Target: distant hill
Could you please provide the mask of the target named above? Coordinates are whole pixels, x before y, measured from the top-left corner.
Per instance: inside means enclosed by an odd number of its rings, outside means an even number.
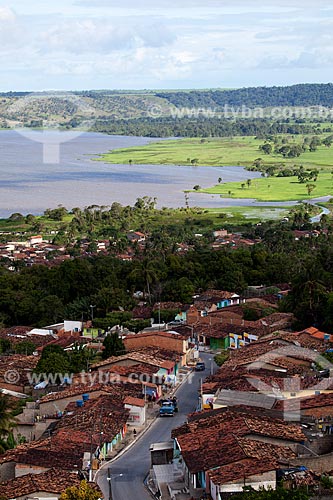
[[[299,107],[321,106],[331,108],[333,103],[333,83],[326,84],[302,84],[284,87],[259,87],[235,89],[175,90],[130,90],[95,90],[64,92],[42,92],[38,93],[20,92],[12,92],[0,93],[0,128],[27,127],[48,127],[59,126],[70,129],[82,126],[86,123],[95,123],[97,130],[109,131],[118,129],[120,133],[133,133],[132,120],[136,121],[134,129],[138,132],[138,120],[149,120],[149,130],[145,130],[139,121],[139,128],[142,134],[154,135],[154,127],[159,119],[175,121],[177,108],[200,109],[210,109],[223,112],[226,106],[235,109],[244,106],[248,108]],[[177,133],[174,123],[166,123],[164,134],[177,135],[184,135],[184,128],[188,126],[184,121]],[[219,135],[222,133],[215,129],[220,127],[218,123],[211,124],[208,131],[206,123],[202,134]],[[202,123],[199,116],[186,117],[196,123]],[[213,122],[208,115],[207,120]]]
[[[157,93],[155,95],[166,100],[177,107],[222,107],[226,105],[233,106],[261,107],[300,106],[318,106],[333,107],[333,83],[326,84],[301,84],[284,87],[256,87],[227,90],[213,90],[182,92],[168,92],[168,91]]]

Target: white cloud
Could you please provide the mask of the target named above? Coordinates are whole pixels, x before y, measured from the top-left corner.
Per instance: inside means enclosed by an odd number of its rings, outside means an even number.
[[[139,46],[161,47],[174,41],[175,37],[169,29],[160,22],[143,25],[136,25],[132,23],[118,23],[114,20],[109,23],[101,20],[86,19],[78,21],[65,22],[59,25],[53,26],[40,35],[41,47],[42,52],[60,52],[64,51],[75,54],[90,53],[103,54],[120,50],[132,50]]]
[[[40,89],[41,85],[46,88],[143,87],[162,87],[179,83],[182,87],[237,86],[267,84],[275,70],[284,69],[278,77],[288,82],[306,79],[311,81],[321,73],[323,81],[333,80],[332,55],[329,48],[333,46],[333,9],[327,8],[327,1],[317,0],[315,6],[308,0],[298,0],[243,0],[183,0],[176,5],[170,5],[170,0],[121,0],[59,0],[55,3],[42,1],[11,0],[11,6],[0,7],[0,61],[3,77],[10,89],[25,88]]]
[[[16,17],[15,13],[14,12],[10,7],[0,6],[0,22],[11,22],[15,21]]]

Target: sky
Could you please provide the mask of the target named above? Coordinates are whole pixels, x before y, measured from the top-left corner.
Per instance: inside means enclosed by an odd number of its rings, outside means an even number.
[[[325,83],[333,81],[333,5],[327,0],[112,0],[11,0],[4,2],[0,0],[0,64],[1,70],[0,91],[21,90],[137,89],[226,88],[280,85],[311,82]]]

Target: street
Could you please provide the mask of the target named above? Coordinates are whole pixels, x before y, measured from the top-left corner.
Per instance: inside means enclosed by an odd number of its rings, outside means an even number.
[[[205,371],[199,372],[193,372],[177,391],[177,395],[179,403],[179,413],[176,413],[174,417],[157,418],[146,433],[126,452],[120,457],[109,465],[106,464],[96,475],[96,481],[103,492],[105,500],[127,500],[135,497],[136,500],[151,500],[151,497],[144,485],[143,482],[150,468],[150,454],[149,450],[150,444],[154,442],[169,441],[172,429],[184,423],[187,414],[196,410],[198,401],[198,391],[200,384],[200,379],[205,379],[216,366],[210,359],[213,355],[204,353],[200,353],[201,359],[205,362],[206,367]],[[108,474],[112,480],[107,480]]]

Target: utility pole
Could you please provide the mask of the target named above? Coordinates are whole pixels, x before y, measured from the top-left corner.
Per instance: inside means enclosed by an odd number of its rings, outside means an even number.
[[[109,500],[112,500],[112,493],[111,476],[111,470],[112,469],[108,468],[108,476],[107,480],[108,478],[109,488]]]
[[[97,305],[90,305],[91,311],[91,317],[92,327],[93,325],[93,320],[94,316],[93,311],[96,306]]]
[[[112,485],[111,483],[112,477],[122,477],[123,475],[122,473],[116,474],[111,474],[111,470],[112,469],[108,468],[108,475],[107,480],[109,484],[109,500],[113,500],[112,493]]]

